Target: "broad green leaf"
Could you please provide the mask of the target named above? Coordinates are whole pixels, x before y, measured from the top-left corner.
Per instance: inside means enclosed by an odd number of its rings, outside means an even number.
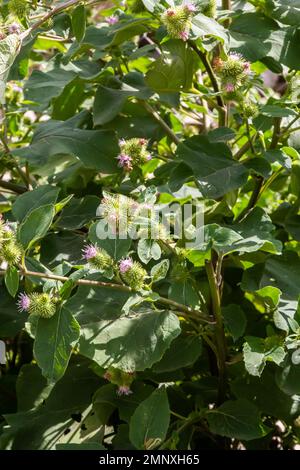
[[[78,42],[81,42],[85,34],[86,26],[86,10],[84,5],[79,5],[73,10],[72,15],[72,26],[73,32]]]
[[[188,367],[194,364],[197,359],[198,359],[202,352],[202,341],[200,337],[194,336],[185,336],[187,337],[178,336],[171,344],[160,361],[153,366],[153,371],[158,373],[176,370],[183,367]]]
[[[152,449],[156,447],[165,439],[169,425],[170,419],[170,412],[167,394],[165,388],[159,388],[153,392],[150,396],[137,407],[131,419],[130,424],[129,436],[131,441],[137,449]]]
[[[158,92],[168,92],[189,91],[192,85],[193,75],[196,67],[197,57],[193,51],[181,40],[171,40],[163,45],[163,53],[160,58],[156,60],[146,75],[146,83],[149,87]]]
[[[77,229],[85,225],[93,219],[96,218],[97,209],[100,203],[100,199],[95,196],[89,195],[83,198],[79,199],[73,198],[67,206],[63,209],[61,214],[59,218],[56,223],[56,226],[68,230],[72,230]]]
[[[129,97],[136,97],[142,99],[147,99],[152,95],[152,91],[146,87],[142,74],[135,72],[130,72],[125,76],[121,82],[115,78],[111,79],[106,86],[100,85],[99,86],[96,92],[93,110],[94,122],[95,125],[102,125],[109,122],[119,114],[128,98]]]
[[[53,204],[48,204],[37,208],[28,213],[20,225],[18,231],[18,237],[24,248],[27,249],[33,245],[37,240],[44,237],[50,227],[55,213]]]
[[[93,243],[102,248],[106,250],[110,256],[116,260],[119,260],[127,254],[130,248],[132,241],[129,237],[125,239],[121,239],[116,236],[113,238],[101,238],[100,236],[102,232],[102,227],[103,225],[101,220],[91,225],[89,232],[89,240]]]
[[[17,379],[16,388],[18,403],[18,411],[27,411],[35,408],[42,404],[48,397],[50,393],[53,388],[53,384],[48,384],[46,378],[42,376],[41,371],[37,364],[24,364],[21,369]]]
[[[270,368],[266,367],[261,377],[256,377],[247,375],[247,377],[239,376],[231,383],[231,389],[237,398],[243,398],[248,400],[257,406],[264,414],[276,417],[290,423],[299,415],[300,409],[299,396],[296,395],[292,396],[286,395],[278,386],[275,380],[274,371]],[[272,399],[270,399],[270,391],[272,391]]]
[[[298,0],[268,0],[266,3],[266,12],[270,17],[280,21],[281,23],[298,26],[300,22],[300,6]]]
[[[292,109],[290,109],[286,107],[282,107],[274,105],[264,105],[260,110],[261,113],[267,116],[274,117],[288,117],[292,116],[293,117],[297,116],[297,112]]]
[[[15,299],[14,300],[3,285],[0,289],[0,312],[1,310],[0,319],[0,339],[15,337],[17,333],[21,331],[24,326],[27,315],[18,311]]]
[[[293,358],[293,353],[285,359],[284,367],[278,370],[276,374],[276,382],[278,386],[285,394],[289,396],[293,396],[297,395],[300,396],[300,363],[294,363]]]
[[[86,167],[91,168],[107,173],[113,173],[117,171],[117,157],[119,149],[114,132],[106,130],[85,130],[76,128],[72,128],[68,122],[64,124],[57,121],[50,121],[39,126],[34,135],[31,144],[27,147],[13,151],[17,156],[26,159],[35,164],[39,165],[44,162],[50,157],[58,154],[73,155],[79,159]]]
[[[86,97],[84,81],[78,77],[76,77],[68,83],[67,83],[62,92],[62,93],[53,100],[53,105],[52,118],[56,120],[66,120],[72,117],[76,112]]]
[[[165,278],[169,269],[169,267],[170,263],[168,259],[164,259],[159,263],[153,266],[151,270],[151,277],[153,282],[157,282]]]
[[[282,341],[277,337],[268,337],[264,339],[256,337],[251,337],[247,337],[243,347],[243,354],[244,358],[245,366],[249,374],[256,376],[260,376],[263,371],[267,361],[275,362],[278,366],[282,363],[285,357],[285,351],[282,345]]]
[[[240,399],[235,401],[227,401],[218,408],[208,411],[206,415],[210,431],[215,434],[223,436],[247,441],[260,438],[266,435],[270,430],[265,426],[261,420],[258,408],[250,402],[244,399]]]
[[[235,342],[238,339],[244,334],[246,327],[247,323],[247,319],[245,314],[239,305],[234,304],[230,304],[222,308],[222,313],[224,321],[225,326]]]
[[[12,297],[16,297],[15,296],[18,290],[19,284],[19,274],[17,268],[14,266],[10,266],[12,267],[7,268],[5,276],[5,284],[7,288],[8,291]]]
[[[205,136],[195,136],[178,145],[177,152],[178,157],[190,168],[190,177],[194,176],[200,190],[204,197],[211,198],[217,198],[243,185],[247,181],[248,170],[240,163],[238,163],[232,159],[229,149],[224,143],[211,143]],[[185,176],[181,182],[181,185],[176,184],[176,189],[180,187],[188,178]],[[170,184],[172,185],[172,179],[173,175],[171,174]]]
[[[75,431],[79,423],[72,418],[73,414],[83,413],[90,404],[92,394],[96,391],[99,386],[99,377],[94,374],[89,368],[90,363],[77,357],[75,361],[69,366],[63,378],[57,383],[44,403],[40,403],[35,409],[22,411],[5,416],[7,424],[5,430],[5,434],[1,434],[1,448],[16,450],[54,450],[57,443],[63,442],[64,432],[69,433]],[[30,380],[32,375],[28,374],[27,387],[29,390],[32,386]],[[69,436],[65,436],[66,440]]]
[[[28,191],[18,197],[12,206],[12,212],[14,216],[17,220],[21,222],[27,214],[38,207],[50,204],[55,204],[59,193],[59,189],[49,185],[43,185],[38,187],[31,191]]]
[[[39,366],[42,370],[43,376],[47,379],[49,383],[55,383],[62,377],[66,369],[74,346],[78,340],[81,328],[68,309],[63,307],[58,309],[55,315],[49,319],[39,318],[37,327],[36,336],[34,344],[34,355]]]
[[[97,310],[102,315],[100,321],[88,323],[82,327],[82,331],[79,343],[80,353],[95,361],[99,366],[106,367],[112,366],[127,371],[141,371],[152,366],[155,362],[159,361],[170,344],[180,333],[179,319],[173,313],[166,311],[161,312],[155,311],[150,311],[143,313],[132,314],[129,316],[120,316],[120,312],[113,314],[107,314],[107,310],[104,305],[98,305]]]
[[[203,14],[199,13],[192,18],[192,27],[191,29],[194,35],[198,38],[198,37],[202,38],[202,37],[207,35],[216,37],[222,40],[226,45],[228,42],[228,34],[224,27],[215,20]]]
[[[9,34],[8,36],[1,39],[0,44],[0,104],[5,104],[5,91],[6,83],[9,73],[11,67],[18,52],[18,50],[21,45],[19,35],[15,34]]]
[[[147,264],[151,259],[158,260],[161,256],[161,249],[159,244],[157,241],[144,238],[143,238],[139,240],[137,248],[137,252],[140,259],[143,263]]]

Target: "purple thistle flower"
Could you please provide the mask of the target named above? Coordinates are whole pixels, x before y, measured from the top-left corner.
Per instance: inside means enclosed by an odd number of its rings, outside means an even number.
[[[19,34],[21,31],[20,25],[17,23],[15,22],[11,24],[8,29],[10,34],[15,34],[13,33]]]
[[[229,93],[234,92],[235,88],[233,84],[231,83],[227,83],[225,86],[225,91]]]
[[[123,168],[128,171],[132,170],[132,159],[129,155],[123,154],[121,154],[117,157],[118,161],[118,166]]]
[[[183,31],[179,33],[180,38],[184,41],[187,41],[189,36],[188,37],[188,33],[184,31]]]
[[[119,264],[119,267],[121,274],[125,274],[128,270],[132,268],[133,264],[133,260],[130,258],[126,258],[122,260],[121,260]]]
[[[150,154],[148,154],[146,158],[148,162],[149,161],[152,159],[152,155]]]
[[[30,299],[28,295],[20,292],[19,297],[17,304],[18,310],[21,312],[26,311],[29,309],[30,303]]]
[[[189,12],[192,13],[196,11],[196,6],[192,3],[188,3],[185,5],[185,9]]]
[[[127,396],[133,393],[128,386],[124,385],[123,386],[119,386],[117,391],[117,395],[120,396]]]
[[[113,16],[110,16],[106,18],[106,22],[110,25],[112,25],[116,24],[119,20],[120,19],[116,16],[112,15]]]
[[[90,244],[91,245],[86,245],[83,250],[83,255],[84,259],[88,260],[95,257],[97,254],[97,249],[94,245]]]

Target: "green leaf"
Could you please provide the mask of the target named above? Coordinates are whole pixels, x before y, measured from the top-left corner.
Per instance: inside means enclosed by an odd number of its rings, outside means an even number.
[[[195,136],[178,145],[177,152],[178,157],[190,168],[190,176],[194,175],[194,177],[203,196],[209,198],[217,198],[243,185],[247,181],[248,170],[241,164],[232,159],[229,149],[224,143],[211,143],[206,136]],[[181,182],[181,186],[187,179],[185,176]],[[172,186],[172,173],[170,183]]]
[[[63,90],[62,93],[53,100],[53,105],[52,118],[56,120],[66,120],[72,117],[76,112],[84,100],[86,96],[85,92],[85,88],[83,80],[78,77],[76,77],[66,85]]]
[[[161,256],[161,250],[160,246],[157,241],[143,238],[139,240],[137,248],[137,252],[140,259],[143,263],[147,264],[151,259],[158,260]]]
[[[53,384],[48,384],[46,379],[42,376],[41,371],[37,364],[24,364],[21,369],[17,379],[16,387],[18,403],[18,411],[25,411],[33,409],[37,407],[43,403],[48,397],[50,393],[53,388]]]
[[[168,259],[164,259],[159,263],[153,266],[151,270],[151,277],[153,282],[157,282],[165,278],[169,269],[169,267],[170,263]]]
[[[0,318],[0,336],[2,339],[5,338],[15,337],[17,333],[21,331],[24,326],[26,318],[26,315],[22,314],[18,311],[16,303],[14,299],[9,294],[4,286],[0,288],[0,309],[1,313]]]
[[[226,328],[235,341],[241,337],[244,333],[246,328],[247,323],[247,319],[245,314],[239,305],[231,304],[222,308],[222,314],[224,319],[224,323]]]
[[[166,311],[161,312],[153,311],[127,316],[121,316],[119,311],[115,314],[106,314],[107,310],[104,305],[98,305],[98,311],[101,315],[102,319],[96,322],[90,322],[83,326],[79,344],[81,354],[90,358],[102,367],[106,367],[112,366],[127,371],[141,371],[152,366],[155,362],[159,361],[170,344],[180,333],[179,319],[173,313]]]
[[[300,22],[300,6],[298,0],[269,0],[266,4],[266,12],[270,17],[280,21],[281,23],[298,26]]]
[[[166,372],[176,370],[183,367],[188,367],[194,364],[197,359],[198,359],[202,352],[202,341],[200,337],[194,336],[185,336],[187,337],[178,336],[171,344],[160,361],[154,365],[152,370],[157,373]]]
[[[227,401],[218,408],[208,411],[206,415],[210,431],[215,434],[223,436],[247,441],[260,438],[266,435],[270,430],[265,426],[261,420],[259,410],[249,401],[242,399],[234,401]]]
[[[101,228],[106,224],[101,221],[95,223],[91,225],[89,232],[89,240],[93,243],[106,250],[109,255],[115,260],[119,260],[127,254],[130,248],[132,240],[129,237],[125,239],[121,239],[116,236],[113,238],[102,238],[96,234],[102,234]]]
[[[17,220],[21,222],[25,217],[29,213],[33,210],[41,206],[51,204],[55,204],[59,193],[59,189],[49,185],[43,185],[38,187],[31,191],[28,191],[18,197],[12,206],[12,212],[14,216]]]
[[[300,395],[300,365],[293,363],[293,357],[292,353],[288,359],[287,357],[283,368],[278,370],[276,376],[276,382],[278,386],[286,395],[291,396]]]
[[[266,105],[261,108],[260,112],[265,115],[267,116],[274,117],[293,117],[297,116],[297,112],[292,109],[290,109],[286,107],[282,107],[274,105]]]
[[[26,216],[20,225],[18,231],[18,237],[24,248],[27,249],[31,247],[38,239],[43,238],[46,234],[52,223],[53,218],[55,214],[54,206],[50,204],[43,206],[39,207],[33,210],[28,214]]]
[[[100,201],[98,197],[90,195],[80,199],[72,199],[68,205],[64,208],[59,218],[56,223],[57,227],[65,229],[70,230],[78,229],[85,225],[93,219],[96,218],[96,214]]]
[[[78,340],[81,328],[68,309],[63,307],[58,309],[55,315],[49,319],[39,318],[37,327],[36,336],[34,344],[34,355],[39,366],[42,370],[43,376],[47,379],[49,383],[56,383],[64,374],[66,369],[74,346]]]
[[[279,338],[274,336],[265,338],[251,337],[247,337],[243,347],[243,355],[246,369],[250,375],[259,376],[261,375],[263,371],[267,361],[275,362],[278,366],[282,363],[285,357],[285,351],[282,346],[282,342]]]
[[[207,35],[216,37],[222,40],[226,45],[228,42],[228,34],[224,27],[215,20],[203,14],[199,13],[192,18],[192,31],[195,36],[200,38]]]
[[[137,72],[130,72],[124,77],[122,83],[114,77],[107,83],[112,87],[100,85],[99,86],[96,92],[93,111],[94,121],[95,126],[102,125],[110,121],[117,116],[118,113],[122,110],[123,106],[129,97],[136,97],[142,99],[149,99],[152,94],[152,92],[145,84],[143,75]]]
[[[72,15],[72,29],[77,41],[81,42],[85,34],[86,26],[86,13],[85,6],[83,5],[79,5],[73,10]]]
[[[156,60],[146,75],[146,83],[149,87],[158,92],[168,92],[189,91],[192,85],[193,75],[196,67],[197,57],[193,51],[189,48],[187,44],[180,40],[171,40],[163,45],[163,53],[160,58]]]
[[[19,284],[19,274],[17,268],[14,266],[12,266],[7,268],[5,275],[5,284],[7,288],[8,291],[12,297],[16,297],[15,296],[18,290]]]
[[[138,406],[133,415],[130,422],[129,436],[131,441],[137,449],[152,449],[156,447],[165,439],[169,425],[170,419],[170,412],[167,394],[165,388],[159,388],[152,393],[149,397]]]
[[[8,36],[3,38],[0,42],[0,104],[5,104],[5,91],[6,83],[9,73],[11,67],[18,52],[18,50],[21,45],[20,39],[19,35],[15,34],[9,34]]]
[[[55,121],[51,121],[39,126],[34,135],[31,144],[27,147],[15,150],[14,153],[21,158],[27,159],[32,163],[39,165],[44,162],[50,157],[57,154],[73,155],[79,159],[86,167],[91,168],[107,173],[112,173],[116,172],[118,168],[116,159],[119,149],[116,137],[113,131],[105,130],[100,130],[96,131],[90,130],[84,130],[76,128],[72,128],[68,122],[63,123]]]

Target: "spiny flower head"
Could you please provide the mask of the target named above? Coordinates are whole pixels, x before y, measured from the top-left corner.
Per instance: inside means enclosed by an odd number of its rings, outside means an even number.
[[[256,104],[249,102],[251,101],[245,101],[241,106],[241,111],[245,118],[251,118],[255,117],[258,113],[258,108]]]
[[[29,5],[23,0],[9,0],[8,5],[9,12],[21,19],[25,16],[28,10]]]
[[[105,379],[118,386],[117,394],[120,395],[128,395],[132,393],[133,392],[129,389],[135,377],[135,373],[134,372],[124,371],[113,367],[109,367],[103,376]]]
[[[19,296],[17,304],[18,310],[22,312],[24,311],[28,311],[28,310],[30,306],[30,299],[28,295],[24,293],[20,293]]]
[[[8,265],[16,265],[20,262],[22,255],[22,248],[19,244],[15,239],[14,236],[7,232],[7,234],[9,237],[8,239],[4,239],[2,242],[0,250],[0,259],[6,261]]]
[[[91,266],[97,269],[104,271],[108,269],[113,266],[113,260],[110,256],[104,249],[100,248],[95,245],[89,244],[91,245],[86,245],[84,249],[83,250],[83,257],[88,261]]]
[[[43,318],[51,318],[55,314],[56,310],[56,303],[57,303],[56,299],[51,296],[47,293],[38,293],[34,292],[35,293],[28,294],[29,303],[27,299],[23,301],[23,306],[27,301],[28,306],[26,309],[30,315],[34,315],[39,316]],[[21,305],[19,299],[19,305]]]
[[[210,17],[214,18],[216,15],[216,10],[217,4],[216,0],[204,0],[204,4],[202,5],[201,6],[201,13],[209,17]]]
[[[164,12],[161,19],[163,23],[166,27],[168,33],[170,37],[184,40],[185,41],[188,39],[191,26],[191,18],[197,9],[194,4],[190,2],[191,3],[183,3],[182,5],[169,8]]]
[[[233,93],[245,83],[247,79],[250,72],[250,63],[244,60],[242,56],[238,53],[233,52],[232,54],[231,52],[225,61],[220,58],[215,59],[213,64],[215,69],[216,73],[220,76],[222,84],[222,88],[228,93]]]
[[[139,262],[134,261],[131,266],[126,268],[124,273],[124,265],[123,268],[123,274],[121,271],[121,265],[119,265],[119,270],[122,278],[125,283],[134,290],[138,291],[142,289],[143,288],[145,284],[145,280],[147,276],[147,272],[146,271]]]
[[[134,167],[138,167],[144,164],[151,159],[151,156],[147,150],[148,141],[143,138],[133,138],[128,140],[120,139],[119,144],[121,151],[120,155],[117,157],[119,162],[119,166],[123,167],[127,171],[131,171]]]
[[[128,197],[120,194],[114,195],[106,194],[102,200],[99,208],[101,217],[106,220],[112,231],[118,233],[129,233],[140,211],[140,207],[139,203]]]

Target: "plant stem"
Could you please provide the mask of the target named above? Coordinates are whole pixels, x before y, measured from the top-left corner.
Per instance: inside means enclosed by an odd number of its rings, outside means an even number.
[[[276,147],[278,143],[281,136],[280,132],[281,118],[276,117],[275,119],[274,117],[274,122],[273,133],[271,143],[269,148],[270,150],[274,150]]]
[[[21,194],[25,193],[27,190],[25,187],[9,182],[1,180],[0,181],[0,187],[13,191],[14,193]]]
[[[213,88],[215,93],[218,93],[216,100],[219,107],[218,109],[219,115],[219,127],[224,126],[226,121],[226,111],[223,99],[220,93],[218,82],[211,65],[207,58],[206,54],[199,49],[193,41],[189,40],[188,43],[193,50],[194,50],[201,60],[203,64],[210,79]]]
[[[210,289],[212,304],[213,311],[216,323],[215,326],[215,333],[216,347],[218,355],[219,383],[218,396],[218,402],[219,404],[223,402],[225,398],[226,388],[226,343],[224,331],[223,320],[221,308],[221,304],[220,293],[218,283],[214,269],[212,261],[206,261],[205,265]]]
[[[190,307],[183,305],[172,300],[164,297],[158,297],[156,302],[171,307],[176,311],[181,312],[180,315],[187,318],[191,317],[200,322],[203,322],[209,324],[215,324],[208,316],[197,310],[195,310]],[[74,285],[87,285],[93,287],[100,287],[114,289],[130,293],[136,292],[128,286],[121,284],[109,282],[99,281],[84,279],[80,279],[75,281],[74,280]],[[68,277],[57,275],[50,273],[46,273],[30,271],[24,269],[20,269],[19,274],[24,276],[55,280],[62,282],[66,282],[70,280]],[[6,270],[0,271],[0,277],[6,274]]]
[[[180,142],[180,139],[177,137],[173,131],[167,124],[159,115],[157,111],[150,105],[146,102],[144,101],[140,101],[144,107],[160,125],[166,133],[177,146]]]

